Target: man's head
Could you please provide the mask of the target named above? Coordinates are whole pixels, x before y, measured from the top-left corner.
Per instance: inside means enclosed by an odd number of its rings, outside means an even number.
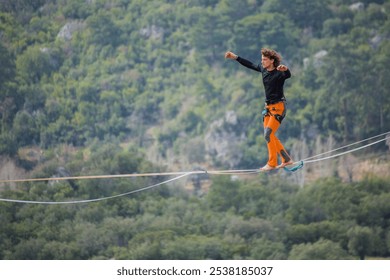
[[[273,50],[271,49],[263,48],[261,49],[262,59],[262,66],[265,68],[269,68],[273,63],[273,65],[275,68],[280,65],[282,58],[280,54]]]

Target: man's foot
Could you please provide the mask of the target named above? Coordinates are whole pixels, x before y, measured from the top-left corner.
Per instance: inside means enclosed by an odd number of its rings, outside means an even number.
[[[281,163],[281,164],[276,167],[278,168],[282,168],[286,166],[294,164],[294,161],[290,160],[291,161]]]
[[[267,164],[265,166],[260,168],[260,171],[269,171],[274,169],[276,168],[271,166]]]

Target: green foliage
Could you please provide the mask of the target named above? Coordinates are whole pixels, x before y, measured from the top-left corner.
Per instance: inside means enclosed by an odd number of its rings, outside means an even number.
[[[0,89],[2,93],[5,91],[8,82],[12,81],[14,79],[15,75],[15,66],[13,58],[6,47],[1,43],[0,44],[0,62],[2,66],[0,72]]]
[[[281,242],[277,242],[264,238],[262,238],[252,244],[250,251],[251,251],[250,259],[262,260],[283,260],[287,259],[286,250],[285,245]]]
[[[138,1],[111,1],[109,5],[99,1],[88,3],[77,1],[39,1],[33,4],[21,1],[4,1],[0,28],[4,38],[1,45],[1,101],[13,106],[1,107],[3,134],[11,133],[18,125],[13,119],[18,111],[39,112],[40,116],[36,123],[41,147],[48,148],[63,143],[82,146],[96,138],[103,141],[108,135],[143,145],[148,129],[158,127],[160,131],[173,131],[172,135],[150,135],[158,139],[154,146],[165,147],[157,150],[165,158],[168,149],[185,150],[184,143],[194,137],[203,137],[212,122],[229,109],[236,111],[242,125],[237,134],[245,134],[249,138],[242,140],[243,156],[240,164],[254,166],[259,164],[260,159],[253,158],[253,151],[263,144],[256,140],[261,124],[259,104],[262,95],[259,79],[229,62],[222,65],[224,50],[231,49],[243,56],[258,61],[260,47],[265,46],[276,48],[282,53],[293,72],[293,78],[286,83],[286,95],[289,100],[288,125],[281,133],[291,139],[300,137],[308,124],[319,128],[325,134],[339,135],[338,140],[348,140],[388,130],[389,103],[387,99],[388,52],[386,3],[366,3],[362,11],[355,11],[342,2],[334,0],[322,1],[247,1],[243,4],[228,0],[184,3],[180,2]],[[329,52],[323,62],[302,67],[303,58],[312,58],[319,49]],[[366,71],[369,67],[379,71]],[[30,144],[25,141],[18,146]]]
[[[344,260],[346,259],[350,259],[350,257],[346,251],[341,248],[339,244],[325,239],[322,239],[314,243],[305,244],[301,244],[294,246],[289,255],[289,260],[319,260],[330,259],[335,260],[340,259]]]
[[[31,115],[24,111],[21,111],[16,114],[14,121],[14,131],[16,140],[20,145],[25,146],[35,143],[39,140],[39,131],[34,119]]]
[[[267,0],[264,4],[265,10],[276,11],[288,16],[288,18],[294,22],[298,27],[303,28],[311,28],[314,32],[318,32],[322,28],[322,24],[326,19],[331,17],[331,10],[329,5],[332,1],[328,0],[324,1],[318,0],[309,1],[299,0],[294,0],[290,1],[286,0]]]
[[[277,49],[284,53],[291,55],[293,54],[292,48],[288,47],[292,45],[297,46],[298,38],[298,33],[293,25],[289,21],[284,14],[276,13],[260,13],[262,14],[248,16],[240,20],[235,23],[235,38],[233,39],[241,54],[242,53],[246,53],[252,57],[260,57],[259,44]]]
[[[0,203],[2,213],[1,220],[3,227],[0,245],[3,259],[192,259],[349,259],[364,258],[368,256],[388,257],[390,253],[388,249],[388,222],[378,225],[365,216],[366,211],[364,205],[370,198],[372,189],[380,199],[387,196],[387,189],[379,186],[387,183],[381,180],[372,180],[362,189],[358,184],[338,184],[338,188],[354,188],[359,193],[351,203],[357,206],[355,215],[347,209],[353,207],[335,199],[337,192],[328,188],[327,184],[318,184],[314,186],[316,192],[306,194],[309,201],[324,192],[333,201],[317,202],[320,208],[329,203],[329,207],[344,212],[342,216],[325,215],[322,222],[307,222],[291,221],[289,215],[296,206],[295,198],[302,195],[300,190],[290,186],[274,184],[272,194],[256,204],[261,197],[271,191],[271,186],[267,186],[267,193],[257,184],[260,191],[257,196],[254,182],[231,181],[226,177],[215,177],[223,179],[215,180],[206,198],[197,197],[173,190],[155,192],[151,191],[103,202],[78,205],[28,205]],[[129,190],[136,184],[137,188],[147,185],[146,181],[116,181],[115,183],[104,180],[100,182],[95,180],[88,183],[79,182],[80,190],[73,190],[66,181],[49,186],[44,183],[15,191],[2,192],[8,197],[18,197],[24,199],[55,200],[59,201],[90,197],[99,197]],[[381,217],[382,221],[387,220],[388,212],[379,212],[377,220]],[[222,183],[229,187],[225,191],[222,187]],[[96,164],[96,158],[91,160],[90,164]],[[241,208],[245,209],[244,215],[239,212]],[[123,154],[119,153],[117,157],[122,158]],[[305,203],[299,207],[305,209]],[[99,160],[103,166],[107,164]],[[343,209],[336,208],[344,205]]]
[[[238,189],[239,182],[230,181],[230,177],[227,176],[223,177],[217,177],[213,179],[213,183],[209,192],[207,198],[211,207],[218,211],[227,211],[231,209],[235,211],[237,205],[235,202],[237,201]]]
[[[216,131],[226,139],[239,139],[233,150],[242,158],[232,165],[238,168],[257,168],[266,158],[266,147],[262,136],[261,116],[263,89],[259,76],[222,57],[228,49],[258,63],[260,47],[277,48],[294,75],[284,85],[289,108],[279,136],[288,143],[306,142],[310,149],[318,136],[333,136],[338,143],[364,138],[390,130],[389,62],[390,57],[388,1],[360,1],[365,5],[358,11],[349,6],[353,1],[329,0],[246,0],[151,1],[5,0],[0,2],[0,159],[14,160],[27,176],[42,177],[77,175],[123,174],[153,172],[170,168],[233,164],[218,161],[213,153],[207,150],[206,134]],[[233,180],[227,176],[213,177],[202,197],[190,195],[176,187],[163,187],[134,195],[85,205],[23,205],[0,202],[0,259],[342,259],[390,256],[390,201],[388,180],[368,177],[360,182],[347,184],[335,178],[318,181],[300,188],[288,182],[290,177],[261,176],[246,180]],[[30,183],[1,186],[1,197],[29,200],[50,201],[80,200],[115,195],[157,183],[157,178],[113,179]],[[227,111],[233,111],[236,119],[229,123],[225,120]],[[27,152],[39,149],[39,156]],[[32,159],[22,158],[24,150]]]
[[[15,136],[11,134],[7,134],[7,135],[2,134],[1,136],[0,134],[0,150],[1,154],[8,156],[14,156],[17,154],[18,148],[17,144],[15,141]]]
[[[48,76],[54,69],[58,68],[58,64],[54,57],[49,53],[49,49],[37,46],[30,47],[19,56],[17,57],[16,64],[17,69],[19,74],[23,80],[27,83],[38,83],[44,76]]]
[[[117,46],[120,42],[120,38],[121,32],[109,16],[111,15],[100,11],[100,13],[92,15],[86,21],[87,25],[91,30],[91,44],[98,44],[105,45],[109,44],[113,46]]]
[[[311,223],[307,225],[301,224],[292,225],[286,232],[287,239],[286,243],[290,246],[295,244],[310,243],[314,243],[322,238],[333,241],[333,242],[337,242],[343,246],[345,246],[346,240],[347,242],[346,232],[349,226],[347,221],[336,222],[328,220],[323,222],[315,223]]]
[[[361,194],[351,185],[349,186],[333,180],[329,180],[327,181],[318,182],[318,186],[307,187],[299,191],[297,196],[294,199],[292,206],[289,210],[289,215],[293,222],[298,222],[303,224],[307,224],[315,222],[320,222],[328,219],[337,220],[345,220],[352,217],[356,218],[358,211],[357,201],[359,203]]]
[[[348,247],[352,254],[358,255],[361,260],[364,260],[366,255],[370,254],[372,250],[372,236],[373,234],[371,229],[370,228],[357,226],[358,227],[351,228],[347,233],[349,238]]]

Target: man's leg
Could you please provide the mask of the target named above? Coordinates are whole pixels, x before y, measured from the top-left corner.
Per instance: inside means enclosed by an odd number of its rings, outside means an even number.
[[[278,164],[277,158],[278,152],[279,152],[281,147],[283,147],[279,140],[278,139],[275,134],[278,129],[280,125],[280,124],[273,116],[269,116],[268,119],[267,123],[265,123],[264,132],[264,136],[267,143],[268,153],[268,160],[267,164],[272,167],[276,167]]]
[[[282,158],[282,164],[292,162],[291,158],[278,138],[277,139],[276,133],[279,128],[282,121],[285,115],[285,103],[278,103],[271,106],[267,109],[270,110],[271,115],[267,121],[267,123],[264,123],[265,131],[265,135],[267,142],[269,153],[269,160],[268,164],[271,166],[277,166],[277,154]]]

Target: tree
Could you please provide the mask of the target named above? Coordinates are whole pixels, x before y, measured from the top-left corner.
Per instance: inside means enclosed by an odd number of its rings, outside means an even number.
[[[215,177],[209,191],[207,195],[207,200],[209,203],[211,208],[220,211],[226,211],[230,209],[236,210],[237,197],[238,193],[239,183],[240,182],[231,180],[229,176],[222,176],[218,177]]]
[[[20,107],[24,100],[22,96],[17,93],[15,81],[16,73],[16,68],[15,64],[14,57],[8,49],[0,42],[0,103],[0,116],[1,120],[0,127],[0,133],[4,132],[5,129],[8,128],[13,119],[15,113]]]
[[[287,15],[289,19],[293,21],[297,26],[303,29],[310,29],[316,33],[319,33],[322,27],[322,23],[328,18],[332,16],[332,14],[329,5],[330,0],[322,1],[324,0],[315,0],[311,1],[299,0],[276,0],[278,1],[270,0],[266,0],[263,6],[263,11],[279,12],[279,13]]]
[[[319,180],[311,186],[307,186],[298,192],[295,197],[292,198],[289,210],[288,211],[288,216],[296,223],[308,224],[314,222],[320,222],[329,219],[336,221],[343,221],[358,217],[359,203],[362,194],[351,185],[341,183],[338,179],[328,179],[326,180]]]
[[[20,241],[13,249],[11,254],[6,256],[6,259],[25,260],[35,260],[39,259],[39,255],[45,243],[45,240],[41,238],[28,238],[30,239],[25,239]]]
[[[55,57],[51,56],[53,55],[52,50],[36,45],[34,45],[27,48],[21,55],[17,57],[16,61],[16,65],[18,73],[23,80],[26,84],[33,83],[38,83],[43,76],[48,76],[54,70],[58,68],[60,64]]]
[[[9,82],[10,82],[14,79],[16,70],[15,65],[14,58],[8,50],[3,44],[4,43],[0,42],[0,63],[2,66],[0,69],[0,93],[4,93],[7,86]],[[0,97],[2,96],[1,94]]]
[[[2,155],[6,155],[12,157],[16,155],[19,147],[18,143],[15,140],[15,136],[11,133],[4,133],[0,134],[0,154]]]
[[[212,259],[217,260],[229,258],[229,253],[228,247],[220,238],[216,237],[212,237],[191,235],[187,235],[176,239],[172,241],[167,243],[162,250],[162,257],[165,259],[192,260],[207,259]]]
[[[286,231],[285,238],[286,247],[290,248],[294,245],[301,244],[314,243],[321,239],[325,239],[334,242],[339,243],[342,247],[346,247],[346,244],[348,240],[345,232],[349,229],[349,224],[345,221],[337,222],[330,220],[317,223],[303,224],[295,224],[288,227]]]
[[[16,115],[14,120],[14,124],[13,124],[15,136],[17,142],[21,146],[26,146],[35,143],[39,142],[39,131],[36,123],[33,117],[25,111],[19,111]]]
[[[64,242],[54,241],[50,241],[48,242],[43,245],[42,250],[39,254],[39,259],[48,260],[74,260],[79,259],[80,255],[80,248],[77,243],[73,242]]]
[[[386,234],[385,238],[386,238],[387,254],[388,255],[390,255],[390,232],[389,230]]]
[[[69,0],[71,1],[66,1],[66,5],[63,8],[63,13],[65,17],[69,18],[80,19],[84,19],[88,17],[88,16],[92,14],[92,9],[91,4],[86,4],[85,2],[81,2],[77,0]]]
[[[368,227],[355,226],[349,230],[347,234],[349,239],[348,246],[349,251],[353,254],[357,255],[362,260],[364,260],[366,256],[370,254],[372,252],[373,248],[373,234],[372,230]]]
[[[146,260],[150,260],[163,259],[162,254],[163,254],[162,250],[163,248],[162,244],[166,244],[174,239],[174,232],[167,230],[149,230],[142,233],[137,234],[130,240],[126,249],[126,252],[122,252],[122,255],[118,258],[131,259]]]
[[[263,13],[255,15],[250,15],[235,22],[234,29],[233,41],[237,49],[238,53],[242,53],[242,55],[252,59],[257,58],[260,62],[260,49],[263,47],[269,47],[274,48],[283,54],[290,56],[294,54],[290,46],[297,45],[298,37],[296,30],[289,20],[285,15],[278,13]]]
[[[283,243],[282,242],[274,241],[265,238],[261,238],[253,243],[250,250],[250,257],[251,259],[262,260],[283,260],[287,259],[287,254],[286,249]]]
[[[352,259],[345,250],[343,250],[339,244],[325,239],[321,239],[314,243],[308,243],[296,245],[293,246],[291,251],[290,251],[288,259],[293,260],[339,260]]]
[[[115,24],[111,18],[110,14],[105,12],[100,12],[89,17],[88,16],[87,23],[88,27],[90,28],[92,33],[91,39],[91,43],[95,44],[104,45],[108,45],[117,46],[120,42],[121,29]]]

